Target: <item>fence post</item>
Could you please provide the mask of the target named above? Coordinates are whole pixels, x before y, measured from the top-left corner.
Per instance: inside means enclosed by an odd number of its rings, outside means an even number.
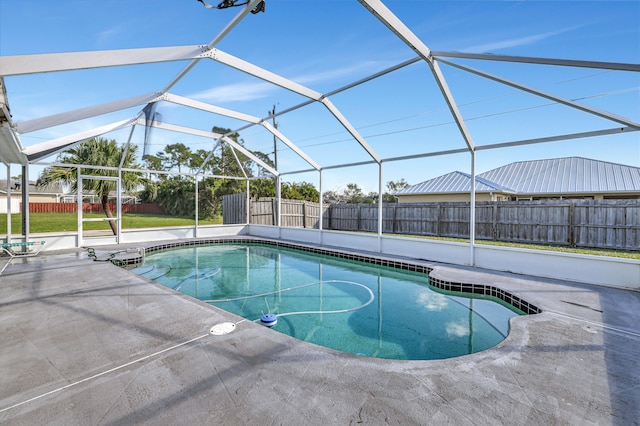
[[[568,235],[568,243],[570,247],[575,247],[575,216],[574,218],[575,212],[575,206],[573,203],[569,203],[569,207],[568,228],[569,226]]]
[[[274,198],[272,198],[272,204],[271,202],[272,208],[272,223],[271,225],[275,226],[277,223],[277,217],[276,219],[277,211],[277,204],[276,206],[277,200]]]
[[[398,217],[396,213],[396,208],[399,205],[395,204],[393,206],[393,219],[391,223],[391,233],[394,234],[397,232],[398,227],[396,224],[397,219],[398,221]]]
[[[303,224],[303,228],[307,228],[307,215],[306,202],[303,202],[302,207],[302,213],[303,219],[302,217]]]
[[[492,238],[494,241],[497,240],[497,225],[498,207],[497,202],[493,202],[492,219]]]

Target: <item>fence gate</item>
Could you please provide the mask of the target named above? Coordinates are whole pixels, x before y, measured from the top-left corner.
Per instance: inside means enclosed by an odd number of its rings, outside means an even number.
[[[82,246],[85,237],[83,223],[86,222],[115,222],[116,224],[115,242],[120,243],[121,225],[121,180],[117,177],[100,176],[82,175],[79,167],[77,180],[78,194],[77,200],[78,220],[78,246]],[[117,203],[115,217],[93,218],[83,218],[83,180],[94,180],[115,181],[117,186]],[[97,231],[95,235],[86,235],[89,236],[106,236],[104,232]],[[113,235],[110,229],[109,236]]]

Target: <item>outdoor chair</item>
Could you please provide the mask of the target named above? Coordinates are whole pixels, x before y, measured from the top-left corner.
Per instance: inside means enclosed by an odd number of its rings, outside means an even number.
[[[4,243],[0,245],[0,247],[4,253],[6,253],[9,257],[8,261],[4,264],[0,270],[0,276],[8,266],[15,258],[22,257],[30,257],[37,256],[43,248],[45,244],[45,241],[36,242],[30,241],[32,242],[26,242]]]

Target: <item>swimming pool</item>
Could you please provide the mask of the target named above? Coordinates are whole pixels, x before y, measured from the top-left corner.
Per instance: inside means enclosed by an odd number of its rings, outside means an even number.
[[[371,357],[410,360],[442,359],[478,352],[499,344],[508,335],[508,319],[525,313],[492,295],[469,294],[437,289],[429,285],[429,276],[422,272],[410,271],[317,253],[304,252],[290,248],[252,243],[229,243],[174,248],[148,254],[142,263],[131,271],[159,283],[253,321],[259,321],[266,314],[274,314],[277,322],[273,329],[299,339],[338,350]]]

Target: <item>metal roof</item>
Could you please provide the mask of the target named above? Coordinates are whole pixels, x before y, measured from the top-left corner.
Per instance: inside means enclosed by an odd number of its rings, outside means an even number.
[[[396,194],[408,195],[409,194],[433,194],[456,193],[470,193],[471,175],[459,171],[455,171],[415,185],[414,185],[397,192]],[[476,192],[512,192],[509,188],[503,187],[480,177],[476,175]]]
[[[560,158],[514,162],[478,175],[476,179],[476,192],[498,191],[519,194],[563,194],[640,192],[640,168],[631,166],[578,157]],[[457,193],[470,191],[470,176],[460,172],[452,172],[412,186],[398,192],[398,195]]]
[[[636,167],[579,157],[561,158],[516,162],[497,168],[481,174],[479,176],[496,183],[510,188],[517,193],[526,194],[580,193],[623,192],[635,192],[640,191],[640,168]]]

